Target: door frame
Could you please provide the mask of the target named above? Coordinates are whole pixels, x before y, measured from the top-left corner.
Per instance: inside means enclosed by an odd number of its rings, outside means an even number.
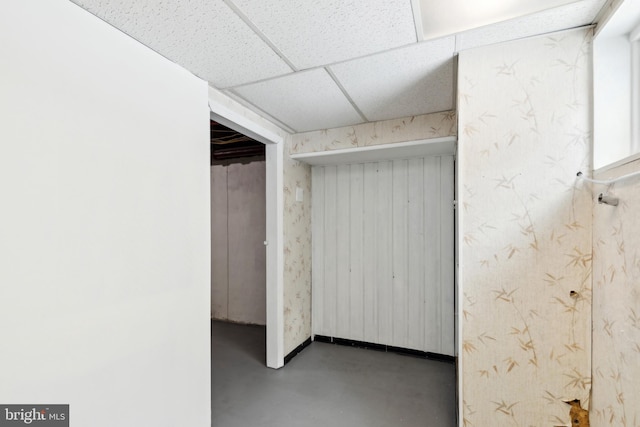
[[[265,145],[266,185],[266,234],[265,238],[266,254],[266,366],[276,369],[284,366],[284,312],[283,308],[284,270],[284,231],[283,226],[284,198],[283,183],[284,137],[267,128],[233,109],[221,99],[221,94],[209,87],[209,96],[210,118]]]

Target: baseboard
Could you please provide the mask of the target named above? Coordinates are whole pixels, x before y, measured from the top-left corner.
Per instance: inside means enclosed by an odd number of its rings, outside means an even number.
[[[404,348],[360,341],[333,337],[318,335],[314,335],[314,341],[354,347],[374,350],[377,351],[390,352],[398,354],[433,360],[450,363],[455,363],[456,358],[453,356]]]
[[[308,346],[310,345],[312,341],[310,337],[298,346],[284,357],[284,365],[286,365],[292,359]]]

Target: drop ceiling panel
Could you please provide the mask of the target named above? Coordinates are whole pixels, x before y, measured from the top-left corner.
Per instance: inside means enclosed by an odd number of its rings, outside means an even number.
[[[293,70],[221,0],[141,1],[119,0],[72,0],[80,6],[173,61],[181,65],[217,87],[226,87],[285,74]]]
[[[315,69],[241,87],[235,88],[234,92],[255,106],[265,111],[298,132],[345,126],[360,123],[364,121],[359,115],[329,75],[325,69]]]
[[[424,38],[428,39],[448,35],[478,27],[495,23],[530,14],[577,1],[578,0],[486,0],[480,1],[458,0],[420,0],[420,5],[423,27]]]
[[[606,2],[606,0],[585,0],[580,2],[569,4],[552,10],[548,10],[527,16],[510,20],[500,23],[464,32],[457,36],[457,50],[464,50],[486,45],[537,35],[590,24],[592,23]]]
[[[282,0],[263,1],[259,0],[231,0],[252,22],[297,68],[303,69],[324,65],[374,53],[416,42],[415,26],[410,0],[369,0],[363,1],[347,0],[302,0],[298,1]]]
[[[339,64],[331,67],[334,74],[358,107],[369,120],[377,121],[449,110],[454,108],[454,80],[453,59],[455,48],[455,37],[448,37],[441,39],[417,44],[376,55]]]
[[[257,113],[290,131],[307,131],[430,113],[454,108],[453,52],[499,42],[551,32],[592,23],[606,0],[325,0],[70,0],[220,89]],[[416,25],[420,27],[428,42],[416,43]],[[425,22],[413,17],[413,6]]]

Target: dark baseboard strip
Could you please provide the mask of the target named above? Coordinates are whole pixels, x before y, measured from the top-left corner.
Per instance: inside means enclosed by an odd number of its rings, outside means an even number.
[[[387,352],[389,347],[385,345],[366,342],[346,339],[338,338],[333,338],[333,343],[338,345],[349,346],[374,350],[378,351]]]
[[[333,341],[331,337],[329,337],[321,335],[315,335],[314,340],[314,341],[328,343],[333,343]]]
[[[305,348],[311,344],[312,342],[311,338],[310,337],[298,346],[287,355],[285,356],[284,361],[284,366],[288,363]]]
[[[398,354],[444,362],[451,363],[455,363],[456,357],[452,356],[410,349],[366,342],[320,335],[315,335],[314,341],[354,347],[374,350],[377,351],[390,352]]]

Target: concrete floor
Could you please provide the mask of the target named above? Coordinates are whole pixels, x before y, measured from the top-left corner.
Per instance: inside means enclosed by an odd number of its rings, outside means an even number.
[[[429,360],[395,354],[317,342],[311,344],[282,369],[276,370],[265,367],[265,328],[212,321],[212,427],[388,427],[392,426],[455,427],[455,368],[452,363]]]

